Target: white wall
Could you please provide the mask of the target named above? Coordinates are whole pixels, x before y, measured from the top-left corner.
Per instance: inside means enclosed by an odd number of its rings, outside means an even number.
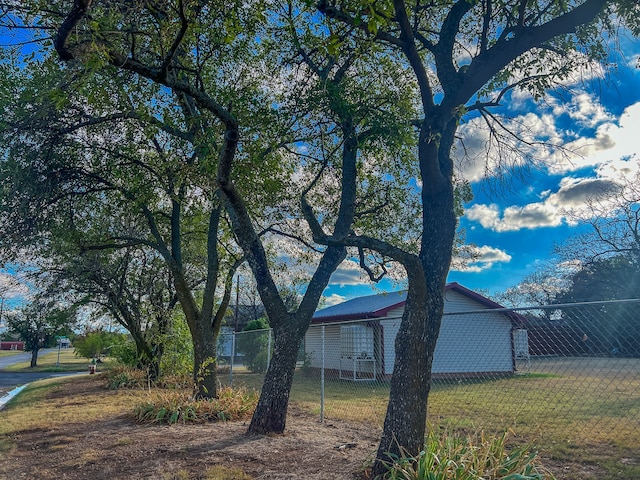
[[[511,323],[505,315],[493,312],[482,305],[450,289],[446,292],[445,305],[445,312],[435,352],[432,372],[436,374],[457,373],[509,372],[513,370],[511,334]],[[398,308],[389,312],[388,316],[380,320],[382,327],[383,342],[384,374],[392,374],[395,358],[395,338],[399,329],[403,308]],[[325,369],[340,369],[340,324],[325,325]],[[313,352],[311,366],[321,367],[321,326],[312,326],[306,334],[306,353]],[[452,312],[466,312],[486,309],[487,313],[477,313],[458,315],[448,315]]]

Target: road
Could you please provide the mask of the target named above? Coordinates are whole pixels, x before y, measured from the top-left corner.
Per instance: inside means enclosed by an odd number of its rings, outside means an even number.
[[[2,369],[14,364],[29,361],[31,357],[31,353],[21,353],[4,357],[0,357],[0,398],[6,393],[16,387],[42,379],[58,376],[62,376],[69,375],[69,373],[41,372],[29,372],[25,373],[19,372],[7,372],[1,371]],[[56,349],[44,349],[39,352],[40,355],[57,350]]]

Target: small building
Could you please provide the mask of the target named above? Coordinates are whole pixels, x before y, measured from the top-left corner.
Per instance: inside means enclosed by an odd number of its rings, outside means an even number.
[[[0,344],[0,350],[24,350],[24,342],[22,341],[1,341]]]
[[[340,378],[364,380],[392,375],[395,361],[395,338],[398,332],[406,300],[406,291],[360,297],[317,311],[305,338],[305,353],[312,367],[338,371]],[[513,314],[487,298],[457,283],[451,283],[446,286],[444,314],[433,360],[432,373],[434,377],[468,377],[512,374],[515,370],[514,329],[512,325]],[[321,358],[324,344],[324,363]]]

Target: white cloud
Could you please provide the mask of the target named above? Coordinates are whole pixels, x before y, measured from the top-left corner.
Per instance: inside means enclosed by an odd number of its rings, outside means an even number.
[[[344,302],[347,298],[343,296],[336,294],[330,294],[332,295],[322,297],[319,308],[324,308],[328,307]]]
[[[344,260],[332,275],[329,283],[335,285],[360,285],[366,283],[364,279],[362,271],[359,266],[359,264],[352,260]]]
[[[21,283],[17,280],[15,276],[6,273],[0,272],[0,297],[4,298],[5,300],[9,300],[18,298],[23,297],[29,294],[29,290],[27,286]]]
[[[537,105],[537,112],[530,112],[510,118],[502,118],[499,124],[495,124],[493,137],[483,118],[479,117],[472,118],[460,126],[455,152],[457,166],[462,177],[471,182],[503,175],[511,169],[532,161],[545,168],[552,174],[563,174],[579,170],[586,167],[596,167],[623,159],[637,158],[637,139],[640,120],[640,102],[628,106],[618,118],[605,108],[597,97],[580,89],[564,101],[550,96]],[[507,128],[513,135],[504,133]],[[568,121],[570,126],[562,127]]]
[[[573,152],[570,156],[556,154],[549,159],[550,171],[557,174],[569,172],[590,166],[595,167],[624,159],[637,158],[638,138],[638,126],[640,122],[640,101],[627,107],[617,121],[608,121],[599,125],[591,137],[581,137],[564,145],[568,152]]]
[[[479,272],[490,268],[496,263],[507,263],[511,261],[512,257],[506,252],[500,249],[485,245],[483,246],[465,246],[463,250],[458,257],[453,259],[452,266],[452,270],[468,272]]]
[[[610,122],[615,119],[594,96],[585,92],[577,92],[568,102],[561,102],[556,98],[551,98],[549,101],[552,106],[552,111],[554,116],[558,117],[562,115],[567,115],[577,124],[584,127],[593,128],[602,123],[606,122]]]
[[[468,208],[465,212],[465,217],[469,220],[477,222],[485,228],[499,232],[515,231],[545,227],[554,227],[563,224],[574,224],[576,216],[583,217],[591,212],[588,203],[597,198],[601,204],[607,202],[606,196],[621,190],[621,177],[636,174],[640,169],[634,160],[619,160],[601,166],[596,172],[596,176],[576,178],[572,177],[565,177],[559,182],[558,189],[554,192],[547,190],[541,194],[541,201],[521,206],[509,206],[503,209],[495,204],[476,204]]]
[[[505,208],[501,213],[499,207],[494,204],[488,205],[476,204],[469,208],[465,212],[465,216],[470,220],[479,222],[485,228],[499,232],[516,231],[527,228],[537,228],[547,226],[559,226],[562,222],[562,216],[553,205],[546,202],[538,202],[522,206],[512,206]]]

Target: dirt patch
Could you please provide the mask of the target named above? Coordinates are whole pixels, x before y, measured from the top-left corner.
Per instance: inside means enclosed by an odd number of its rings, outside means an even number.
[[[64,428],[27,430],[19,432],[13,440],[14,446],[0,462],[0,477],[16,479],[22,478],[87,480],[150,479],[204,479],[206,470],[217,465],[239,468],[254,479],[305,479],[316,480],[356,478],[375,451],[380,433],[379,428],[330,421],[320,424],[318,418],[300,411],[293,407],[287,419],[287,434],[276,436],[246,436],[247,423],[234,422],[199,425],[186,425],[160,426],[135,424],[129,416],[124,415],[95,422],[66,424]],[[69,391],[57,392],[54,396],[85,395],[105,391],[98,380],[89,382],[71,382],[68,387]]]

